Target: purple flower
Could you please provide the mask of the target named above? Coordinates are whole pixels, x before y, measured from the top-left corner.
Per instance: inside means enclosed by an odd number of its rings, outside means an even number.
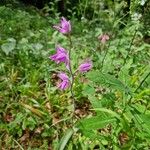
[[[71,26],[70,21],[68,21],[63,17],[62,17],[59,25],[54,25],[53,27],[60,32],[64,34],[67,34],[71,32]]]
[[[105,44],[107,40],[108,41],[109,40],[109,36],[106,34],[102,34],[104,35],[101,35],[97,38],[104,44]]]
[[[70,84],[69,78],[66,74],[62,72],[63,73],[59,73],[58,76],[58,77],[63,81],[59,83],[58,86],[59,89],[64,90],[68,88]]]
[[[64,73],[62,72],[58,74],[58,77],[62,80],[69,80],[69,77]]]
[[[90,70],[91,70],[92,66],[92,62],[91,61],[87,61],[83,63],[78,67],[80,68],[78,68],[80,72],[86,72]]]
[[[49,57],[50,59],[54,61],[58,64],[58,63],[63,62],[66,64],[67,67],[69,63],[69,57],[67,51],[65,49],[58,45],[56,48],[56,52],[57,50],[56,54],[53,55]]]

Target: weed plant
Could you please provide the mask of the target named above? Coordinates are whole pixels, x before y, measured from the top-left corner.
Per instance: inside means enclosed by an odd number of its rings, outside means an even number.
[[[72,102],[73,96],[69,88],[64,90],[60,90],[56,87],[60,82],[58,72],[66,72],[66,67],[63,63],[57,64],[49,60],[49,56],[54,55],[56,45],[61,44],[69,51],[71,46],[68,43],[68,37],[61,34],[52,27],[61,18],[55,9],[53,15],[47,13],[49,11],[48,7],[40,11],[36,11],[32,8],[24,9],[18,7],[15,9],[10,6],[1,6],[0,10],[0,104],[0,149],[42,150],[45,149],[62,150],[66,149],[70,150],[115,149],[113,150],[126,149],[146,150],[150,148],[150,130],[149,125],[150,121],[150,50],[150,46],[149,41],[150,31],[148,27],[150,23],[148,17],[150,13],[148,9],[149,4],[148,0],[142,1],[138,0],[130,3],[130,12],[123,11],[128,5],[125,0],[120,2],[102,1],[96,0],[92,3],[86,0],[78,2],[79,7],[69,10],[71,15],[69,17],[72,29],[71,36],[72,43],[71,56],[71,63],[73,68],[79,68],[80,63],[85,58],[91,58],[93,66],[86,73],[74,74],[74,80],[72,89],[75,97],[74,101],[75,105],[73,117],[72,115]],[[46,17],[42,17],[46,12]]]

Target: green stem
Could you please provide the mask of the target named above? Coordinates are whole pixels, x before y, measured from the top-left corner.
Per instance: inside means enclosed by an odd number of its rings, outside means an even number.
[[[109,44],[104,55],[104,56],[102,60],[101,69],[103,69],[104,62],[108,53],[109,45],[110,47],[110,41]]]
[[[139,89],[149,76],[150,75],[150,71],[141,82],[134,92],[135,93],[136,93],[138,89]]]
[[[149,76],[150,75],[150,71],[141,82],[137,88],[135,89],[134,93],[136,93],[138,89],[139,89]],[[129,106],[131,104],[133,96],[131,95],[127,103]],[[126,108],[127,107],[125,107],[122,112],[122,114],[125,112]]]
[[[133,35],[131,42],[129,46],[127,55],[125,59],[124,60],[123,66],[124,66],[128,58],[131,51],[131,50],[133,43],[134,40],[137,32],[137,29],[136,29]]]
[[[72,100],[73,107],[73,111],[72,118],[74,116],[75,112],[75,96],[73,90],[74,78],[74,74],[72,70],[71,61],[71,50],[73,46],[72,47],[72,42],[70,34],[68,37],[69,39],[70,44],[69,55],[69,70],[71,78],[71,82],[70,89]]]

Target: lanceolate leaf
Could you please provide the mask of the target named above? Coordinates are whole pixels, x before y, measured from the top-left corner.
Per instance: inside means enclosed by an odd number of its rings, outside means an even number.
[[[107,116],[108,117],[98,116],[93,116],[95,117],[87,118],[86,118],[82,120],[81,121],[79,125],[79,128],[82,130],[94,130],[99,129],[104,127],[108,124],[113,122],[117,120],[113,117]]]
[[[105,73],[102,73],[98,71],[91,71],[93,72],[88,73],[87,77],[92,81],[97,84],[105,86],[108,86],[112,88],[117,90],[129,92],[129,89],[125,86],[127,85],[125,85],[119,80],[113,76]]]
[[[109,114],[111,116],[116,118],[120,120],[122,120],[120,116],[115,112],[111,110],[104,108],[96,108],[92,110],[104,112]]]
[[[65,133],[60,142],[58,150],[64,150],[66,146],[74,132],[74,130],[72,129],[68,129]]]

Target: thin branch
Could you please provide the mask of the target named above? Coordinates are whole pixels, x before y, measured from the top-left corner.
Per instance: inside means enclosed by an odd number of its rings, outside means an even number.
[[[138,92],[137,91],[143,84],[149,76],[150,75],[150,71],[141,82],[137,88],[135,89],[134,93]],[[131,104],[131,101],[133,97],[131,94],[130,97],[127,103],[127,104]],[[123,112],[124,112],[126,108],[124,108]]]
[[[12,140],[18,145],[21,150],[25,150],[24,149],[19,143],[19,142],[14,139]]]
[[[135,93],[136,93],[138,89],[139,89],[149,76],[150,75],[150,71],[141,82],[134,92]]]
[[[50,127],[54,126],[58,124],[67,120],[71,119],[71,117],[67,117],[69,118],[62,119],[58,121],[57,122],[52,124]]]

